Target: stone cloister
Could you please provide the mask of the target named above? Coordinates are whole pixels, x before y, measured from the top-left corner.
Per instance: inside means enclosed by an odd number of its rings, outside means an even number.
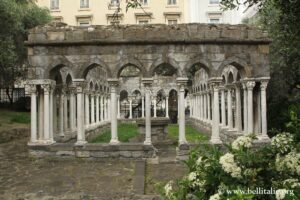
[[[259,134],[259,140],[267,140],[266,90],[269,78],[269,63],[268,58],[270,41],[263,31],[243,25],[223,25],[183,24],[174,26],[160,25],[151,25],[143,26],[135,25],[114,27],[113,26],[73,27],[51,25],[44,27],[38,27],[30,31],[27,44],[30,65],[28,85],[31,95],[31,138],[29,144],[32,148],[47,146],[58,146],[63,144],[64,138],[75,138],[74,147],[83,148],[85,152],[90,148],[86,138],[91,132],[96,131],[101,127],[109,125],[111,130],[111,139],[108,146],[122,146],[118,139],[118,123],[123,120],[133,121],[138,118],[145,119],[146,134],[143,142],[137,145],[144,146],[152,146],[151,135],[151,123],[154,118],[165,117],[171,121],[179,124],[179,147],[188,145],[185,135],[185,125],[188,121],[205,133],[210,134],[210,143],[217,144],[242,134],[253,133]]]

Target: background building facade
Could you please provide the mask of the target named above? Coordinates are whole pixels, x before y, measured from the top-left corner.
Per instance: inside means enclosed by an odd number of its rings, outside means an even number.
[[[127,0],[45,0],[38,0],[37,3],[40,6],[49,8],[54,21],[59,22],[63,22],[75,26],[104,25],[109,25],[113,23],[124,24],[168,24],[191,23],[195,22],[200,23],[224,23],[235,24],[240,22],[239,12],[235,11],[227,11],[225,12],[221,11],[219,4],[219,0],[141,0],[142,8],[130,9],[126,12]]]
[[[188,9],[189,7],[188,13],[189,17],[188,22],[191,23],[214,23],[237,24],[241,23],[241,17],[242,13],[238,10],[234,10],[222,11],[220,4],[219,6],[220,0],[188,0]]]

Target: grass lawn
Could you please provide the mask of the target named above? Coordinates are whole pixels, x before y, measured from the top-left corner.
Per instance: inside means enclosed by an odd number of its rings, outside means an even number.
[[[188,142],[198,142],[207,141],[208,139],[208,137],[202,133],[201,133],[194,128],[190,125],[186,125],[186,138]],[[169,124],[168,129],[168,136],[173,139],[178,140],[179,133],[179,129],[177,124]]]
[[[129,124],[123,123],[118,125],[118,138],[120,142],[129,142],[129,139],[134,137],[138,135],[138,128],[136,124]],[[106,130],[104,133],[98,136],[90,142],[93,143],[109,143],[111,138],[111,132],[110,130]]]
[[[138,128],[136,124],[129,124],[123,123],[125,124],[119,124],[118,129],[118,135],[119,141],[124,142],[129,142],[129,139],[134,137],[138,135]],[[190,142],[197,142],[206,141],[209,139],[204,134],[200,133],[190,125],[186,125],[186,139]],[[106,130],[104,133],[98,136],[90,142],[93,143],[109,143],[111,136],[110,130]],[[168,133],[169,137],[175,140],[178,140],[178,125],[176,124],[169,124],[168,129]]]
[[[29,127],[30,121],[30,113],[28,112],[17,112],[9,110],[1,109],[0,110],[0,130],[5,130],[13,128],[22,128]]]

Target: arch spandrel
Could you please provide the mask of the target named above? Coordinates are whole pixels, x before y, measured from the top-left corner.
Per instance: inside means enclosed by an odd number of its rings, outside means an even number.
[[[121,58],[121,59],[117,64],[114,70],[113,69],[112,77],[114,78],[118,78],[122,70],[126,67],[130,65],[132,65],[136,67],[140,70],[142,78],[143,77],[145,77],[147,72],[146,71],[145,67],[144,67],[142,62],[135,58]]]
[[[221,77],[224,70],[224,69],[230,65],[235,67],[238,71],[239,72],[241,77],[243,78],[247,78],[252,77],[252,72],[251,68],[253,68],[244,60],[246,59],[242,59],[235,56],[228,58],[223,61],[219,66],[218,69],[214,75],[217,77]]]
[[[176,69],[176,74],[178,77],[182,77],[183,76],[183,72],[181,68],[180,67],[179,63],[174,59],[169,57],[161,57],[157,59],[152,63],[152,64],[149,69],[147,73],[147,77],[152,77],[154,73],[156,68],[160,66],[160,65],[167,64],[171,66],[175,69]]]

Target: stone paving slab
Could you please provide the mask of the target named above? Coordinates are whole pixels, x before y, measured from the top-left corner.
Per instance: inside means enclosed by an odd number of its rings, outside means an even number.
[[[133,182],[135,161],[125,160],[108,160],[86,159],[52,159],[48,158],[42,159],[36,159],[29,156],[25,140],[23,141],[16,141],[8,143],[0,144],[0,199],[10,200],[11,199],[130,199],[133,189]]]

